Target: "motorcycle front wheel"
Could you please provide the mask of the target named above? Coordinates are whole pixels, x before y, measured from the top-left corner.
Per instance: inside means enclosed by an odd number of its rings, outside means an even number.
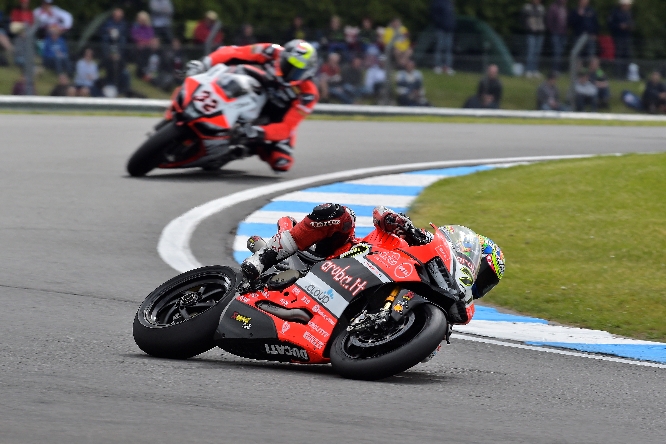
[[[213,339],[222,312],[235,295],[237,283],[237,274],[232,268],[221,266],[209,266],[186,272],[167,281],[147,296],[136,313],[133,326],[133,336],[140,349],[152,356],[175,359],[187,359],[212,349],[215,345]]]
[[[331,364],[336,372],[345,378],[367,380],[376,380],[386,378],[407,370],[427,358],[439,345],[447,334],[447,320],[445,314],[438,308],[430,304],[423,304],[416,307],[401,322],[395,322],[380,331],[349,332],[344,330],[334,338],[330,353]]]
[[[165,153],[171,148],[183,142],[189,136],[189,128],[177,125],[172,121],[160,125],[155,133],[150,136],[137,150],[131,157],[127,164],[127,171],[131,176],[138,177],[143,176],[158,166],[165,161]]]

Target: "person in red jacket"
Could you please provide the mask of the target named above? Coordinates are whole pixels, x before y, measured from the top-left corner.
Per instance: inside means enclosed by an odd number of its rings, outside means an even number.
[[[311,113],[319,99],[318,90],[312,79],[317,69],[317,52],[311,44],[299,39],[288,42],[284,47],[276,44],[264,43],[245,46],[226,46],[219,48],[201,61],[190,61],[187,65],[186,74],[190,76],[205,72],[213,66],[219,64],[235,65],[249,75],[259,76],[266,89],[268,99],[255,126],[247,127],[246,137],[251,140],[260,158],[269,164],[274,171],[281,172],[288,171],[293,164],[293,149],[296,138],[296,130],[301,121]],[[256,65],[260,66],[262,70],[256,69]]]

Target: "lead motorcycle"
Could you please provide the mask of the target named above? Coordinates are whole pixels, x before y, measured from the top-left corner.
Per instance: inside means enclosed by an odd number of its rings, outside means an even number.
[[[133,328],[135,342],[145,353],[162,358],[187,359],[217,346],[230,353],[251,359],[309,364],[331,364],[336,372],[346,378],[374,380],[392,376],[434,356],[443,340],[448,341],[454,324],[464,324],[471,320],[474,310],[471,288],[481,257],[481,246],[477,235],[467,228],[441,229],[434,226],[434,241],[422,246],[410,246],[403,240],[376,229],[347,252],[336,258],[319,258],[311,251],[300,252],[267,271],[256,281],[249,283],[237,269],[221,266],[210,266],[188,271],[166,282],[148,295],[136,313]]]
[[[199,167],[205,170],[219,169],[228,162],[254,155],[252,149],[244,145],[240,130],[243,126],[250,125],[258,119],[267,99],[264,86],[257,79],[220,63],[204,73],[186,78],[181,88],[176,90],[170,106],[165,113],[165,119],[156,126],[155,130],[130,158],[127,165],[127,171],[132,176],[143,176],[153,169],[190,168]]]

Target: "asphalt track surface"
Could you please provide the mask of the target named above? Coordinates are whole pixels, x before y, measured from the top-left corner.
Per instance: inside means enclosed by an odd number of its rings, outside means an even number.
[[[160,260],[155,249],[161,230],[170,220],[197,205],[243,189],[299,177],[360,167],[424,161],[537,155],[664,151],[666,128],[521,126],[315,121],[302,124],[295,169],[277,179],[257,160],[233,163],[220,173],[161,172],[141,180],[125,177],[124,164],[155,120],[146,118],[1,115],[0,120],[0,249],[0,443],[294,442],[607,443],[666,443],[666,387],[664,370],[458,340],[447,346],[433,361],[382,382],[363,382],[340,379],[328,366],[300,366],[249,361],[215,350],[185,362],[148,358],[136,348],[130,332],[135,309],[147,293],[176,273]],[[200,262],[231,264],[232,231],[238,220],[267,201],[258,199],[206,220],[196,231],[191,248]]]

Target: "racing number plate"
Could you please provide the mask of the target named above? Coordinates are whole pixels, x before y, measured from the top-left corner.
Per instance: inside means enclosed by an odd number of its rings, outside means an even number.
[[[199,89],[192,98],[194,106],[201,114],[206,115],[214,114],[220,110],[224,102],[220,96],[216,93],[210,85],[208,85]]]

